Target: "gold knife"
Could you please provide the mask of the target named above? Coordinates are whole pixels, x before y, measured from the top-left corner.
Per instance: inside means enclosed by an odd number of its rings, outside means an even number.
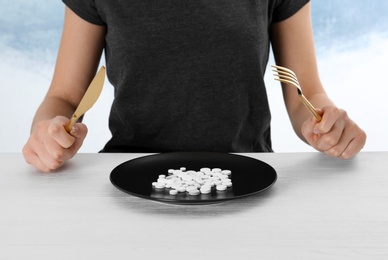
[[[105,76],[105,68],[106,67],[102,66],[90,84],[87,90],[70,120],[69,124],[65,126],[66,131],[69,133],[73,126],[81,116],[91,108],[95,103],[100,95],[101,92],[104,84]]]

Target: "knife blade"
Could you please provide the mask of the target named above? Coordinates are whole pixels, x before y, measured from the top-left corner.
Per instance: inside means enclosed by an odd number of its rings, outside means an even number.
[[[69,133],[73,126],[81,116],[85,114],[95,103],[99,97],[101,93],[104,84],[105,76],[105,68],[103,65],[93,79],[74,113],[70,119],[70,120],[69,124],[65,126],[66,131]]]

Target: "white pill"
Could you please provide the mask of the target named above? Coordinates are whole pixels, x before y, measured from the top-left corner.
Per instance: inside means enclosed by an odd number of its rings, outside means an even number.
[[[181,186],[184,184],[180,181],[174,181],[171,186],[173,187],[174,186]]]
[[[223,184],[222,183],[222,181],[220,180],[215,180],[214,183],[216,186],[219,185]]]
[[[194,189],[189,191],[189,195],[191,195],[195,196],[200,194],[200,191],[198,189]]]
[[[231,187],[232,187],[232,182],[223,182],[222,185],[224,185],[228,187],[228,188]]]
[[[209,186],[202,186],[200,190],[201,193],[203,194],[207,194],[211,192],[211,187]]]
[[[197,179],[195,180],[197,184],[202,185],[206,182],[202,179]]]
[[[192,170],[185,167],[181,167],[178,169],[168,169],[167,177],[165,174],[160,174],[156,182],[152,182],[152,186],[157,189],[161,189],[168,188],[169,194],[174,195],[178,194],[180,192],[187,192],[191,195],[195,196],[201,193],[204,194],[208,194],[212,192],[212,187],[216,186],[216,190],[223,191],[232,186],[232,182],[230,178],[231,172],[230,170],[223,170],[220,168],[212,168],[204,167],[199,170]]]
[[[211,184],[207,184],[207,183],[201,186],[201,188],[207,189],[211,189],[212,187],[212,185]]]
[[[219,184],[221,185],[217,185],[216,188],[217,190],[222,191],[226,190],[227,188],[227,186],[225,185]]]
[[[178,176],[184,173],[180,170],[174,170],[173,174],[175,175],[179,175]]]
[[[187,186],[186,189],[187,192],[189,192],[193,190],[197,190],[197,187],[193,186]]]
[[[177,187],[176,190],[181,193],[184,192],[186,192],[186,188],[181,186],[182,187]]]
[[[155,184],[155,188],[160,189],[161,189],[165,188],[165,184],[163,183],[159,183],[159,182]]]
[[[171,195],[177,195],[178,193],[178,191],[176,190],[170,190],[169,193]]]
[[[215,177],[219,177],[220,179],[221,176],[225,176],[220,172],[214,172],[213,175]]]
[[[160,178],[156,181],[159,183],[161,183],[165,184],[166,183],[166,179]]]
[[[223,169],[222,174],[227,175],[231,175],[231,171],[229,170],[224,170]]]
[[[184,181],[190,181],[194,179],[192,177],[187,175],[188,176],[183,176],[180,178]]]

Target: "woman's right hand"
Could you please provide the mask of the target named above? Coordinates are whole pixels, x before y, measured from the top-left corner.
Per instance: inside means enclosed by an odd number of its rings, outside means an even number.
[[[87,128],[85,124],[81,123],[76,123],[68,134],[64,127],[69,123],[69,119],[62,116],[57,116],[55,118],[38,122],[34,128],[27,142],[23,148],[23,154],[26,162],[32,165],[43,172],[51,172],[60,167],[68,160],[74,156],[80,148],[87,134]]]

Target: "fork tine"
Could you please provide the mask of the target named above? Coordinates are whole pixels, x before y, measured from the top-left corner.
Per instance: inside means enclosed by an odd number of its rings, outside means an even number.
[[[302,95],[302,93],[300,87],[300,86],[293,81],[292,81],[286,79],[278,78],[274,78],[274,79],[283,83],[289,84],[297,88],[298,95]]]
[[[297,82],[298,80],[298,79],[293,71],[288,70],[284,70],[280,69],[283,67],[276,66],[278,67],[271,66],[275,68],[276,69],[272,70],[274,72],[278,74],[279,75],[283,75],[288,76],[294,78]]]
[[[283,83],[289,84],[297,88],[297,91],[299,96],[303,103],[308,109],[310,112],[317,120],[319,122],[321,121],[321,117],[317,112],[313,105],[307,100],[303,94],[298,80],[296,74],[291,70],[284,67],[273,65],[271,66],[275,69],[272,71],[276,73],[274,74],[275,78],[274,79]]]
[[[271,66],[281,72],[285,73],[289,73],[290,74],[296,78],[297,78],[296,74],[291,70],[287,68],[281,66],[273,65]]]
[[[280,75],[275,75],[274,73],[274,76],[278,77],[280,79],[284,79],[289,80],[293,82],[299,86],[300,89],[300,85],[298,81],[298,80],[290,76]]]
[[[292,71],[286,68],[279,66],[271,66],[274,68],[273,72],[277,73],[279,75],[283,75],[291,77],[297,81],[298,83],[298,80],[296,74]]]
[[[278,76],[285,76],[291,78],[297,82],[298,82],[298,80],[296,76],[290,73],[276,70],[271,70],[276,73],[273,75]]]
[[[277,80],[281,82],[290,84],[296,87],[298,92],[298,95],[301,95],[302,93],[300,85],[298,80],[294,72],[291,70],[284,67],[273,65],[271,66],[276,69],[274,70],[273,70],[276,74],[273,75],[279,78],[275,78],[275,80]]]
[[[276,67],[276,69],[272,71],[275,72],[274,76],[276,76],[280,78],[283,77],[293,81],[300,86],[299,82],[296,75],[291,71],[278,69]],[[280,68],[283,68],[281,67],[277,66]]]

